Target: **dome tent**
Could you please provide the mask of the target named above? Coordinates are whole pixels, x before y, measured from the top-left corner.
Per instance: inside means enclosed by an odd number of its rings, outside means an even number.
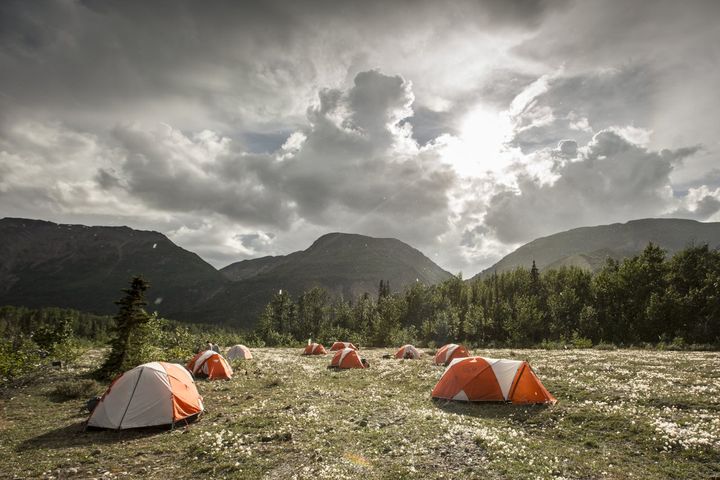
[[[200,376],[206,376],[209,380],[222,379],[228,379],[232,378],[233,371],[231,367],[222,355],[211,350],[206,350],[195,355],[187,364],[187,368],[193,375]]]
[[[305,348],[302,355],[323,355],[327,354],[327,352],[323,345],[316,343],[309,343]]]
[[[552,403],[558,401],[545,388],[528,363],[520,360],[496,359],[480,357],[468,357],[453,359],[432,391],[431,396],[440,399],[470,401],[507,401],[517,404]]]
[[[330,351],[336,351],[341,350],[345,348],[350,348],[354,350],[360,350],[356,346],[349,342],[343,342],[337,341],[332,344]]]
[[[412,345],[407,344],[401,347],[397,350],[394,356],[397,359],[418,359],[423,355],[417,348]]]
[[[249,348],[241,344],[237,344],[229,349],[226,356],[227,360],[232,361],[237,359],[240,360],[248,360],[254,358]]]
[[[345,349],[336,351],[335,355],[331,361],[330,368],[348,369],[355,368],[362,369],[366,367],[357,351],[351,348],[345,348]]]
[[[205,409],[192,377],[181,365],[162,362],[151,362],[136,367],[122,374],[112,382],[99,401],[88,419],[87,426],[96,428],[123,429],[165,425],[172,425],[183,420],[187,421],[199,415]]]
[[[446,344],[437,351],[434,358],[435,365],[442,365],[447,366],[453,359],[457,358],[468,357],[470,356],[469,352],[465,346],[456,344]]]

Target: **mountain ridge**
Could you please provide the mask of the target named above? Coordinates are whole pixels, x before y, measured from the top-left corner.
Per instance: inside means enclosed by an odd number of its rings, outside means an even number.
[[[689,219],[659,218],[634,219],[624,223],[580,227],[537,238],[523,245],[501,259],[492,266],[475,275],[472,279],[483,278],[495,272],[507,271],[521,266],[529,268],[534,260],[539,269],[544,270],[560,267],[564,265],[576,265],[591,271],[597,271],[605,262],[608,257],[620,260],[640,253],[648,243],[652,242],[667,251],[669,256],[693,243],[707,243],[712,247],[720,246],[720,222],[701,222]]]
[[[451,276],[414,247],[392,238],[379,239],[362,235],[333,232],[319,237],[307,249],[280,256],[263,257],[236,262],[218,270],[196,254],[177,246],[161,232],[134,229],[124,226],[89,226],[77,224],[60,224],[49,221],[8,217],[0,220],[0,303],[35,307],[52,306],[72,308],[95,313],[111,314],[116,312],[115,302],[133,275],[142,274],[152,284],[147,296],[149,310],[158,308],[162,314],[176,319],[251,326],[274,292],[282,288],[296,295],[315,286],[322,287],[335,296],[354,298],[366,293],[376,294],[379,280],[390,280],[393,291],[398,291],[414,282],[436,283]]]

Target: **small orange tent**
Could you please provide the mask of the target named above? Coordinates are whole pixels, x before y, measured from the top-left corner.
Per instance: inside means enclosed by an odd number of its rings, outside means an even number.
[[[123,429],[174,424],[183,420],[187,420],[200,414],[205,409],[192,377],[181,365],[163,362],[150,362],[131,369],[115,379],[105,392],[91,414],[87,423],[88,427],[116,429]]]
[[[351,348],[347,348],[336,351],[329,367],[334,367],[344,369],[357,368],[361,369],[366,368],[363,364],[361,359],[357,351]]]
[[[327,352],[323,345],[316,343],[309,343],[305,348],[302,355],[323,355],[327,354]]]
[[[336,351],[341,350],[345,348],[350,348],[354,350],[359,350],[356,346],[349,342],[343,342],[337,341],[332,344],[330,351]]]
[[[470,355],[466,347],[462,345],[454,344],[447,344],[440,348],[435,354],[434,361],[436,365],[443,365],[447,366],[452,360],[456,358],[469,357]]]
[[[399,348],[395,354],[395,359],[419,359],[422,354],[417,348],[412,345],[408,344],[403,346]]]
[[[209,380],[222,379],[231,379],[233,372],[231,367],[222,355],[211,350],[206,350],[195,355],[186,366],[188,370],[197,376],[206,376]]]
[[[507,401],[517,404],[552,403],[557,401],[544,387],[527,362],[518,360],[495,359],[480,357],[455,358],[446,369],[442,376],[432,391],[432,398],[467,401]]]
[[[226,356],[228,360],[232,361],[236,359],[241,360],[248,360],[254,358],[249,348],[241,344],[237,344],[229,349]]]

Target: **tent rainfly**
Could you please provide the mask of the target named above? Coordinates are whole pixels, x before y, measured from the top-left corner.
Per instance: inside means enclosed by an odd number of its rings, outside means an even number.
[[[341,350],[346,348],[350,348],[354,350],[360,350],[356,346],[349,342],[343,342],[337,341],[332,344],[330,351],[336,351]]]
[[[227,353],[226,358],[231,361],[238,359],[239,360],[248,360],[254,358],[249,348],[241,344],[237,344],[230,348]]]
[[[468,357],[470,356],[469,352],[465,346],[456,344],[447,344],[438,349],[435,355],[434,359],[435,365],[442,365],[447,366],[453,359],[457,358]]]
[[[309,343],[305,348],[302,355],[323,355],[327,354],[327,352],[323,345],[316,343]]]
[[[419,359],[422,354],[417,348],[412,345],[408,344],[403,346],[398,349],[394,355],[396,359]]]
[[[516,404],[557,403],[555,397],[547,391],[528,363],[520,360],[496,359],[480,357],[455,358],[447,368],[432,391],[432,398],[466,401],[507,401]]]
[[[361,369],[366,368],[361,359],[357,351],[351,348],[346,348],[341,350],[336,351],[330,365],[332,367],[343,369],[357,368]]]
[[[192,377],[185,368],[177,364],[161,362],[151,362],[136,367],[122,374],[111,383],[92,412],[87,423],[88,427],[115,429],[124,429],[175,424],[184,420],[187,421],[196,417],[204,410],[202,399],[197,390]]]
[[[195,376],[204,376],[211,380],[220,379],[232,379],[233,371],[231,367],[222,355],[211,350],[206,350],[195,355],[187,365],[187,369]]]

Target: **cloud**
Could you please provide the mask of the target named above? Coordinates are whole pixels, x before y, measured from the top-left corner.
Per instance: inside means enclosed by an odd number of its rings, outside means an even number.
[[[716,221],[720,220],[720,187],[713,189],[705,185],[694,188],[690,188],[686,195],[680,198],[681,205],[676,209],[668,214],[668,216],[677,217],[693,218],[702,221]]]
[[[511,144],[519,147],[526,153],[557,144],[562,139],[573,138],[583,143],[589,142],[594,133],[605,129],[622,125],[628,134],[645,132],[634,125],[647,125],[655,112],[655,102],[654,97],[657,93],[657,73],[647,66],[634,64],[616,68],[577,73],[566,73],[562,70],[541,78],[528,86],[512,103],[521,105],[512,112],[517,129]],[[650,142],[649,136],[646,132],[642,144]]]
[[[579,226],[609,223],[635,218],[656,216],[672,206],[674,200],[669,178],[673,168],[681,161],[695,152],[696,148],[676,150],[651,151],[640,145],[631,142],[613,130],[604,130],[597,133],[585,147],[577,150],[578,159],[568,161],[560,161],[555,164],[554,172],[558,177],[554,183],[542,183],[536,178],[526,174],[519,175],[517,189],[507,189],[492,196],[484,220],[486,226],[491,229],[500,241],[507,243],[517,243]],[[563,141],[560,150],[568,143]]]
[[[716,59],[718,2],[699,0],[688,5],[670,0],[631,3],[528,0],[463,0],[446,5],[430,0],[342,2],[193,2],[9,1],[0,5],[0,214],[95,224],[120,224],[159,230],[218,265],[253,256],[284,253],[305,247],[328,230],[397,237],[419,248],[449,270],[477,271],[520,243],[560,229],[648,216],[681,215],[717,221],[717,113],[720,75]]]

